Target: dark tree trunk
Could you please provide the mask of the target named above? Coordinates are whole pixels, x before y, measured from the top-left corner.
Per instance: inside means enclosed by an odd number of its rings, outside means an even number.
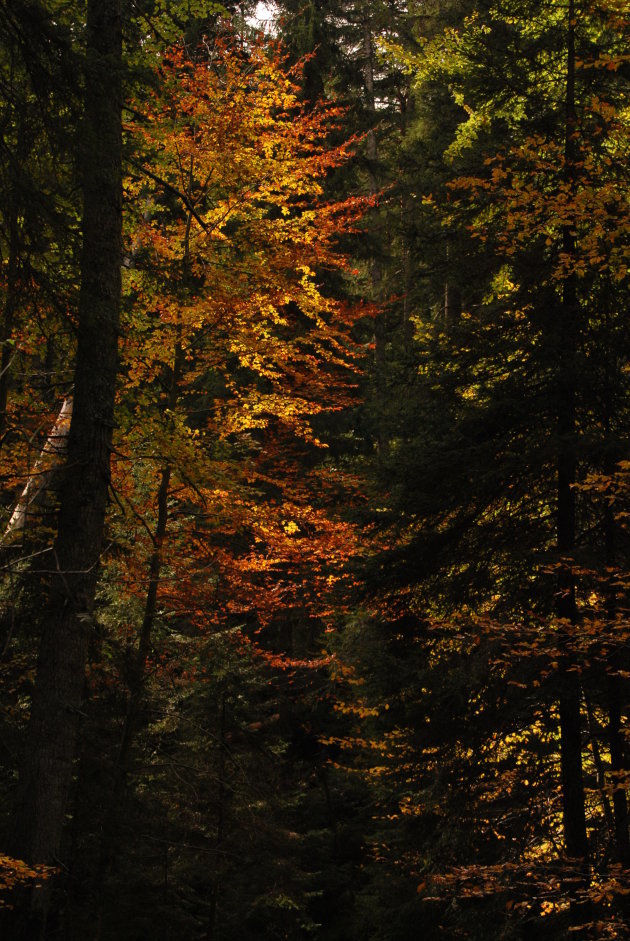
[[[54,548],[49,600],[42,621],[42,634],[32,708],[20,777],[14,844],[15,854],[33,863],[56,864],[59,860],[64,819],[66,814],[83,696],[85,669],[108,493],[115,385],[117,370],[117,345],[121,283],[121,113],[122,53],[120,0],[88,0],[84,131],[82,160],[83,182],[83,239],[77,359],[75,369],[74,407],[68,442],[68,456],[61,492],[58,534]],[[28,913],[21,912],[21,924],[12,937],[43,938],[51,888],[47,888],[33,891]]]
[[[7,284],[2,324],[0,338],[2,345],[0,360],[0,447],[2,446],[4,434],[6,427],[6,418],[8,399],[10,367],[14,354],[10,341],[13,330],[15,314],[18,300],[18,286],[20,259],[18,208],[13,199],[8,208],[9,246],[7,272]]]
[[[565,846],[568,856],[588,861],[588,850],[585,817],[582,763],[581,710],[581,692],[580,677],[572,650],[572,633],[577,620],[574,577],[571,558],[575,545],[575,502],[573,486],[576,478],[575,435],[576,428],[574,376],[575,362],[575,287],[570,276],[565,285],[561,315],[560,387],[558,425],[559,445],[557,471],[557,545],[561,557],[558,584],[557,614],[560,621],[561,642],[565,652],[560,664],[559,686],[560,704],[562,801]]]
[[[571,643],[571,636],[577,620],[574,576],[571,558],[575,547],[575,499],[573,486],[576,479],[576,402],[577,348],[580,320],[575,273],[569,272],[564,281],[558,336],[559,378],[557,486],[557,543],[560,556],[557,611],[565,654],[561,661],[559,681],[560,703],[562,802],[565,846],[567,852],[588,880],[588,844],[586,827],[582,763],[581,698],[580,678]],[[575,15],[573,0],[569,1],[568,18],[567,73],[565,127],[565,177],[571,188],[575,187],[576,150],[575,73]],[[570,258],[576,254],[575,237],[572,225],[565,225],[563,232],[563,252]]]
[[[24,221],[28,211],[21,196],[24,186],[21,176],[33,143],[27,130],[27,119],[15,101],[11,107],[12,119],[17,127],[15,150],[8,162],[6,188],[4,196],[4,217],[7,234],[7,254],[5,300],[0,335],[2,346],[0,361],[0,447],[2,446],[7,426],[7,409],[9,394],[11,366],[15,355],[11,340],[15,325],[15,318],[22,298],[24,270],[24,255],[23,237]],[[15,49],[7,50],[12,62]],[[11,74],[10,85],[16,77]],[[13,96],[14,92],[11,87],[9,94]]]
[[[627,799],[625,787],[620,785],[625,779],[627,770],[626,765],[622,721],[622,704],[623,700],[620,676],[612,674],[607,676],[607,690],[609,719],[608,732],[611,762],[611,769],[614,776],[613,780],[616,787],[613,793],[615,840],[617,859],[625,867],[630,866],[630,843]]]
[[[375,401],[377,412],[376,428],[377,440],[377,455],[379,460],[387,456],[389,443],[386,428],[386,361],[385,357],[386,335],[386,325],[384,319],[384,312],[380,311],[374,319],[374,379]],[[363,76],[366,107],[371,123],[376,123],[376,104],[374,79],[375,57],[371,18],[369,6],[364,4],[361,9],[363,37]],[[366,146],[367,168],[370,190],[374,196],[379,192],[378,173],[378,149],[375,131],[371,126],[366,135]],[[370,266],[370,274],[372,299],[378,304],[382,298],[383,272],[381,262],[378,257],[373,257]],[[377,227],[375,244],[380,244],[383,236]]]
[[[626,767],[625,744],[622,719],[622,710],[624,703],[622,680],[619,674],[623,664],[621,649],[614,649],[608,659],[605,682],[608,707],[608,737],[610,752],[610,762],[615,788],[613,792],[614,824],[615,843],[617,860],[626,867],[630,865],[630,840],[627,798],[625,786],[620,786],[626,775]],[[613,505],[607,504],[604,511],[605,554],[607,571],[610,573],[607,586],[607,620],[611,627],[615,626],[617,615],[616,582],[616,549],[615,545],[616,523]],[[608,437],[610,434],[611,415],[612,409],[610,393],[607,389],[607,413],[605,417],[605,429]],[[616,460],[610,455],[607,460],[604,470],[605,474],[613,476]]]

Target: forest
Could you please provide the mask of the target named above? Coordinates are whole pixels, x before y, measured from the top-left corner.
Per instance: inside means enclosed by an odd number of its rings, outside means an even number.
[[[608,941],[630,938],[630,10],[627,0],[90,0],[0,0],[0,938],[13,941]]]

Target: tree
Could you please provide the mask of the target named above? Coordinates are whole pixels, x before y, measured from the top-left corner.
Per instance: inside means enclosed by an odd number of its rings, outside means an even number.
[[[469,784],[484,773],[473,757],[483,749],[476,735],[503,742],[503,756],[520,741],[520,757],[507,765],[525,789],[541,752],[545,753],[544,779],[553,795],[552,768],[563,783],[565,850],[575,860],[577,882],[556,882],[552,896],[574,895],[576,921],[585,916],[581,903],[589,894],[584,862],[613,822],[619,860],[623,858],[624,830],[612,817],[624,818],[625,797],[608,813],[582,785],[597,773],[583,746],[584,703],[602,702],[602,679],[593,681],[593,662],[603,665],[587,610],[603,551],[602,517],[595,517],[579,482],[589,469],[600,468],[603,453],[626,454],[617,434],[627,423],[623,370],[629,340],[622,324],[622,294],[611,294],[611,280],[622,284],[626,273],[615,243],[626,238],[626,210],[609,156],[627,136],[624,107],[610,106],[620,95],[618,76],[624,20],[601,10],[577,11],[577,26],[565,8],[533,12],[528,4],[514,4],[508,9],[489,6],[429,41],[413,58],[420,77],[415,98],[428,97],[436,80],[450,85],[461,119],[448,151],[453,183],[423,196],[428,210],[444,214],[449,229],[469,229],[474,262],[455,322],[430,323],[427,310],[416,317],[417,368],[410,426],[402,426],[387,473],[392,491],[398,549],[385,554],[381,577],[391,597],[376,609],[404,650],[419,651],[419,676],[397,694],[408,704],[410,742],[428,740],[443,758],[430,765],[434,776],[452,774],[454,820],[461,821],[456,799],[469,792],[468,825],[460,836],[441,815],[440,827],[472,861],[465,878],[513,871],[518,854],[501,853],[495,830],[502,811]],[[445,732],[445,719],[438,720],[434,737],[416,719],[451,697],[467,718]],[[558,844],[558,820],[540,815],[541,845]],[[541,722],[546,710],[558,720],[562,740],[557,742]],[[431,800],[433,780],[419,769],[421,804]],[[604,834],[586,841],[585,808],[590,820],[598,818]],[[561,713],[555,712],[552,680],[562,672]],[[603,873],[596,864],[590,896],[598,898]],[[601,771],[613,756],[595,744]],[[409,782],[409,765],[401,764],[400,788]],[[419,811],[417,825],[431,825],[431,814]],[[623,750],[617,742],[615,763],[620,768]],[[517,829],[510,828],[511,847],[517,847]],[[540,850],[539,865],[544,871],[546,850]],[[508,815],[519,815],[512,799]],[[619,930],[613,913],[609,931]],[[552,885],[547,872],[540,884]],[[410,870],[418,858],[410,852]]]
[[[57,863],[70,786],[85,676],[85,668],[109,485],[109,468],[117,362],[118,318],[120,301],[121,233],[122,100],[121,13],[118,1],[88,4],[85,74],[85,107],[83,137],[83,240],[73,412],[68,441],[68,455],[62,490],[58,534],[54,549],[49,601],[42,623],[42,636],[32,708],[21,771],[14,840],[17,855],[33,863]],[[44,937],[49,888],[34,890],[30,913],[22,913],[24,937]]]
[[[199,49],[171,48],[164,53],[154,89],[135,105],[132,129],[139,143],[125,189],[140,211],[130,206],[128,239],[135,249],[126,277],[122,382],[112,485],[123,517],[110,519],[114,550],[101,583],[113,610],[102,615],[102,663],[94,666],[98,708],[112,696],[118,748],[99,764],[111,786],[102,799],[100,836],[90,893],[100,930],[106,930],[114,914],[107,910],[108,888],[129,856],[122,837],[134,791],[133,767],[153,737],[149,716],[168,707],[174,677],[198,675],[192,710],[215,695],[205,678],[221,672],[206,660],[212,650],[241,648],[245,675],[236,674],[223,702],[229,728],[241,710],[234,688],[256,686],[244,667],[251,661],[262,678],[275,673],[279,688],[286,673],[313,677],[326,663],[319,649],[321,635],[330,622],[331,597],[343,604],[343,564],[356,546],[351,528],[331,506],[339,494],[341,473],[318,466],[325,447],[314,424],[353,400],[357,364],[364,350],[350,337],[353,324],[371,309],[366,305],[351,306],[322,291],[317,277],[329,268],[346,277],[349,264],[336,242],[354,226],[369,200],[351,198],[335,204],[322,198],[325,175],[348,158],[352,143],[328,144],[342,114],[337,107],[298,101],[297,68],[289,68],[277,49],[253,43],[243,48],[229,26]],[[224,751],[202,741],[195,746],[219,761],[220,802],[227,805],[230,774]],[[219,844],[228,840],[228,816],[216,827]],[[214,846],[209,835],[193,830],[192,839]],[[215,895],[225,866],[217,865],[212,883]],[[189,738],[185,716],[172,727]]]

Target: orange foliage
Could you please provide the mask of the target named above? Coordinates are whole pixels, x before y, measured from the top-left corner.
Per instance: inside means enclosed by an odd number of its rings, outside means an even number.
[[[117,582],[141,600],[148,585],[147,559],[160,550],[160,616],[182,619],[202,630],[246,621],[259,629],[287,611],[325,625],[331,615],[331,594],[341,604],[342,567],[357,545],[350,524],[330,515],[345,480],[338,467],[317,468],[321,447],[313,422],[323,412],[338,411],[353,401],[361,349],[350,336],[354,324],[373,310],[340,302],[319,281],[329,272],[351,277],[338,239],[351,231],[371,200],[353,198],[334,204],[324,198],[325,178],[350,157],[353,141],[330,146],[331,133],[338,134],[342,111],[328,104],[309,109],[299,101],[295,72],[287,67],[278,50],[255,46],[244,51],[225,40],[191,58],[180,48],[167,52],[159,66],[159,89],[137,106],[138,117],[127,126],[141,152],[126,188],[131,214],[126,326],[122,353],[126,380],[119,396],[120,429],[114,461],[114,486],[126,519],[117,525],[120,544],[131,549],[115,562]],[[156,537],[155,497],[164,468],[170,468],[167,537]]]

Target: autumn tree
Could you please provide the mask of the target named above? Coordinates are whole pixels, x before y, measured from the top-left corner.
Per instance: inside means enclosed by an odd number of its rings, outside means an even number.
[[[343,115],[337,106],[299,102],[299,67],[290,68],[278,50],[252,42],[244,48],[228,25],[222,33],[199,49],[171,48],[162,57],[154,89],[135,104],[131,132],[138,143],[127,182],[129,263],[125,276],[123,381],[119,399],[113,482],[117,508],[109,524],[116,549],[105,570],[101,592],[113,603],[103,640],[104,663],[94,662],[94,695],[123,705],[117,749],[106,769],[111,791],[102,797],[102,830],[91,889],[101,928],[109,922],[107,887],[118,878],[125,857],[123,812],[133,794],[133,771],[140,749],[153,739],[147,718],[168,701],[170,684],[199,676],[198,697],[215,696],[206,689],[215,668],[204,662],[214,648],[242,647],[244,668],[250,658],[260,671],[277,671],[276,685],[289,688],[296,671],[307,690],[328,661],[321,653],[321,636],[332,619],[331,604],[345,605],[343,564],[357,547],[352,528],[333,507],[345,487],[339,468],[320,466],[326,443],[318,437],[325,418],[353,401],[362,348],[350,335],[356,320],[371,313],[368,305],[351,306],[324,291],[318,282],[327,269],[350,278],[349,262],[337,242],[353,230],[368,201],[357,197],[331,203],[322,193],[326,175],[349,158],[353,141],[334,145],[328,140]],[[219,791],[228,786],[230,767],[208,742],[202,747],[221,764]],[[236,693],[225,692],[223,735],[232,727]],[[296,706],[278,707],[290,740]],[[227,817],[215,833],[220,844],[228,840]],[[215,893],[223,877],[220,865],[214,875]],[[191,733],[175,719],[175,735]],[[194,836],[213,847],[214,835]]]

